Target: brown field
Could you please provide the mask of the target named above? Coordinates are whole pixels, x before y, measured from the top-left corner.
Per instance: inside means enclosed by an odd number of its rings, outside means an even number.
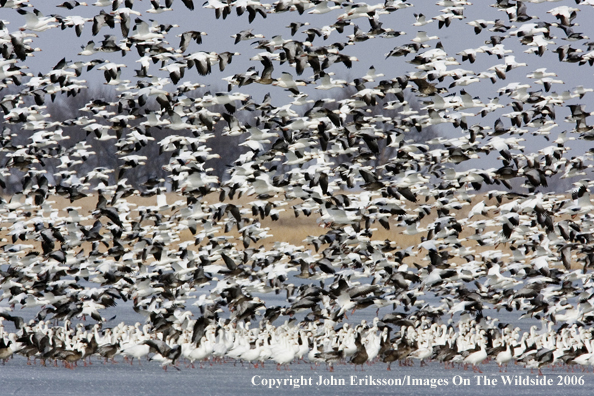
[[[302,246],[313,251],[313,246],[306,246],[305,238],[309,236],[319,236],[329,231],[318,225],[319,214],[315,213],[308,217],[301,214],[296,219],[291,206],[300,202],[296,200],[288,203],[280,214],[280,218],[277,222],[267,218],[261,221],[263,227],[269,227],[268,233],[274,236],[259,240],[256,244],[252,243],[250,247],[257,247],[262,246],[269,250],[275,242],[284,242],[297,246]],[[378,223],[373,224],[372,228],[376,229],[373,233],[373,239],[379,241],[389,240],[400,249],[418,245],[426,235],[426,231],[416,235],[403,235],[403,228],[395,226],[395,217],[391,217],[390,230],[386,230]],[[89,216],[96,206],[98,197],[92,196],[78,200],[71,204],[68,199],[58,196],[53,196],[47,201],[53,201],[50,206],[55,210],[59,210],[59,217],[67,217],[66,207],[77,207],[81,216]],[[156,196],[150,197],[131,196],[125,199],[132,204],[131,220],[138,216],[138,208],[156,205]],[[486,200],[486,205],[496,205],[496,200],[488,200],[487,195],[477,194],[470,204],[455,212],[450,212],[459,220],[467,217],[470,209],[481,200]],[[479,246],[474,240],[467,240],[463,244],[474,251],[476,256],[487,250],[498,249],[504,253],[510,253],[508,246]],[[413,254],[404,261],[408,264],[426,265],[428,261],[424,258],[427,252],[417,252],[415,248]],[[239,199],[225,201],[248,208],[250,202],[257,198],[244,196]],[[435,208],[431,213],[422,220],[420,226],[425,228],[436,219]],[[195,238],[188,229],[179,234],[180,242],[191,241]],[[174,193],[167,193],[167,202],[171,204],[185,198]],[[235,226],[229,235],[237,238],[236,242],[241,249],[241,237]],[[474,234],[474,229],[467,226],[459,237],[461,239]],[[218,197],[215,193],[202,200],[211,204],[218,202]],[[7,237],[7,231],[10,224],[4,223],[0,235],[10,241]],[[410,214],[415,208],[415,204],[406,201],[406,207]],[[91,217],[81,223],[86,226],[92,225],[96,218]],[[175,213],[175,209],[163,212],[164,220]],[[452,264],[465,262],[462,258],[453,258],[448,261]],[[36,249],[40,249],[40,243],[36,241],[28,241],[24,243],[36,245]],[[499,232],[500,228],[492,227],[485,230]],[[85,243],[82,248],[90,249],[90,245]],[[108,219],[102,217],[101,221],[105,225]],[[218,235],[223,235],[222,230],[218,230]],[[479,215],[472,220],[480,220]],[[432,205],[431,201],[422,203]],[[102,252],[107,249],[102,245]],[[110,232],[104,228],[103,232]]]
[[[268,217],[263,220],[255,219],[261,221],[261,228],[269,228],[267,233],[273,235],[250,244],[250,247],[271,249],[276,242],[285,242],[298,247],[303,246],[305,250],[311,249],[315,254],[313,245],[308,245],[305,239],[309,236],[320,236],[329,231],[318,224],[319,213],[313,213],[308,217],[301,213],[295,218],[292,206],[299,204],[301,200],[294,200],[283,206],[279,221],[273,221]],[[391,216],[390,221],[390,230],[386,230],[377,222],[370,226],[374,229],[372,239],[376,241],[389,241],[400,250],[413,246],[412,254],[403,261],[410,266],[415,265],[426,266],[429,262],[426,250],[416,248],[426,236],[428,232],[423,232],[416,235],[403,235],[404,228],[397,226],[396,216]],[[80,223],[85,226],[91,226],[96,219],[91,214],[95,209],[98,196],[94,195],[72,202],[60,196],[51,196],[45,201],[51,204],[52,210],[59,210],[58,216],[63,218],[68,216],[66,209],[70,207],[78,207],[79,215],[90,217]],[[496,246],[481,246],[474,240],[464,239],[475,233],[475,228],[465,226],[462,233],[458,237],[466,248],[474,255],[476,260],[480,260],[480,255],[486,251],[497,250],[507,256],[512,253],[507,244],[500,244]],[[487,194],[475,194],[470,203],[461,208],[450,212],[458,221],[466,219],[472,207],[482,200],[489,206],[498,207],[496,199],[489,199]],[[135,195],[126,198],[131,207],[130,220],[133,220],[139,216],[138,208],[156,206],[157,196],[143,197]],[[224,202],[250,209],[252,201],[257,200],[255,196],[244,196],[231,201],[227,198]],[[221,230],[217,231],[216,236],[226,235],[235,238],[231,242],[236,244],[239,250],[243,249],[241,236],[235,226],[227,235]],[[0,225],[0,237],[4,243],[12,243],[9,233],[12,223],[4,221]],[[169,246],[170,250],[177,250],[177,243],[192,241],[196,238],[188,229],[179,232],[179,242]],[[411,215],[420,204],[434,206],[435,202],[431,197],[426,203],[422,197],[417,204],[406,201],[404,207]],[[425,228],[436,219],[436,209],[432,207],[431,214],[422,219],[419,228]],[[474,216],[472,221],[493,219],[499,215],[498,210],[492,210],[485,216]],[[175,193],[167,193],[167,201],[170,205],[180,200],[185,202],[186,198]],[[219,202],[218,194],[210,194],[202,199],[203,203],[213,204]],[[36,239],[18,243],[33,245],[36,251],[41,251],[41,244]],[[452,257],[447,261],[452,265],[461,264],[466,261],[460,257]],[[486,227],[485,232],[501,233],[501,226]],[[160,212],[167,221],[178,209]],[[582,265],[574,254],[573,267],[581,269]],[[90,243],[83,243],[82,247],[86,252],[91,250]],[[570,216],[555,216],[555,223]],[[110,221],[105,217],[100,217],[104,226]],[[99,251],[104,252],[108,249],[101,244]],[[105,226],[101,233],[109,233]],[[283,197],[277,197],[271,200],[279,200]],[[42,215],[47,219],[50,213]],[[199,247],[190,247],[193,251]],[[4,197],[8,202],[11,197]],[[503,203],[509,202],[505,197]],[[19,254],[29,253],[25,250]],[[144,224],[154,224],[150,221]],[[204,240],[201,245],[208,243]],[[250,212],[248,217],[253,217]]]

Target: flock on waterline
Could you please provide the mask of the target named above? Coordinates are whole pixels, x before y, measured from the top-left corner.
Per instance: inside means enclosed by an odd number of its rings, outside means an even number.
[[[409,363],[415,360],[479,366],[489,356],[502,366],[514,360],[534,369],[558,365],[594,366],[592,331],[592,269],[593,265],[591,181],[593,127],[588,124],[594,42],[587,37],[592,1],[577,1],[575,6],[542,1],[528,2],[499,1],[491,5],[492,20],[466,18],[476,5],[464,1],[442,0],[435,16],[415,12],[414,3],[391,1],[376,4],[318,1],[208,1],[201,6],[190,0],[143,3],[130,1],[65,2],[46,17],[29,1],[4,0],[1,9],[2,151],[1,188],[18,191],[3,198],[0,207],[3,240],[0,253],[1,321],[0,359],[22,354],[35,361],[63,361],[68,368],[91,357],[139,359],[149,356],[166,367],[186,361],[234,359],[258,364],[272,361],[280,365],[302,358],[330,365],[344,361],[359,365],[374,361]],[[193,26],[158,23],[159,14],[175,9],[225,22],[244,17],[253,27],[225,37],[213,37]],[[28,58],[41,56],[37,38],[58,29],[71,40],[92,34],[77,53],[34,73]],[[93,98],[80,111],[86,115],[58,122],[47,110],[56,98],[80,95],[98,75],[116,99]],[[288,214],[320,224],[320,231],[297,244],[275,241],[274,221]],[[349,69],[368,60],[352,56],[352,48],[379,42],[390,39],[395,46],[361,76],[346,79]],[[142,151],[153,144],[167,160],[164,177],[151,177],[136,187],[127,179],[152,161]],[[103,316],[104,309],[126,302],[147,321],[132,327]],[[242,138],[240,156],[228,159],[208,146],[215,133]],[[97,155],[93,141],[117,148],[118,169],[82,167]],[[496,320],[500,310],[544,321],[542,326],[523,330]],[[282,32],[258,31],[258,22],[285,13],[296,17]],[[460,34],[480,36],[482,45],[452,53],[448,41]],[[584,76],[583,85],[567,86],[556,74],[567,70]],[[359,309],[379,316],[365,323],[351,323],[347,317]],[[260,100],[243,92],[254,83],[271,92]],[[229,167],[224,177],[215,176],[208,164],[223,160]],[[450,132],[420,142],[417,136],[431,127]],[[156,206],[137,206],[131,201],[137,196],[155,196]],[[87,212],[76,206],[78,199],[96,198],[96,206]],[[59,194],[73,204],[64,210],[52,206]],[[223,81],[228,91],[212,93],[202,89]],[[36,309],[31,321],[18,316],[19,308]],[[250,54],[236,52],[235,45],[251,40]],[[273,293],[287,297],[278,305],[265,301]],[[240,63],[246,70],[230,75],[225,70]],[[83,139],[72,141],[74,128],[87,132]],[[403,236],[419,236],[417,244],[407,245]],[[320,93],[345,92],[341,101]],[[152,137],[156,129],[168,132],[162,140]],[[428,304],[423,297],[437,296],[438,304]],[[559,192],[553,186],[564,183],[571,188]],[[437,26],[437,35],[428,32],[430,22]],[[391,237],[378,239],[379,228]],[[240,115],[253,114],[248,124]]]

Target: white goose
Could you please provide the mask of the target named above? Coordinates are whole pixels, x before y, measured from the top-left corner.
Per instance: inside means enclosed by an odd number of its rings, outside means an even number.
[[[505,371],[507,371],[507,366],[508,362],[512,360],[513,356],[510,349],[509,343],[506,343],[506,350],[504,351],[499,352],[496,357],[496,361],[499,366],[500,371],[500,373],[504,364],[505,366]]]
[[[191,343],[182,344],[182,355],[188,359],[192,368],[195,368],[194,363],[196,361],[200,361],[200,366],[202,369],[202,361],[208,358],[212,355],[213,351],[214,343],[214,331],[212,330],[207,331],[205,336],[198,347]]]
[[[473,368],[473,371],[477,372],[482,373],[482,372],[478,366],[478,364],[485,360],[487,358],[487,354],[484,341],[480,340],[479,342],[481,346],[481,349],[468,355],[464,360],[465,365],[466,364],[472,364]]]
[[[246,361],[254,365],[254,369],[258,367],[258,363],[253,363],[258,360],[259,360],[261,352],[262,352],[262,345],[264,341],[263,339],[257,339],[254,348],[251,348],[245,351],[241,354],[239,358],[243,361]]]
[[[272,354],[271,359],[277,363],[277,370],[280,370],[280,365],[285,365],[291,362],[295,357],[296,353],[294,347],[294,342],[288,334],[282,334],[271,347]]]
[[[140,367],[141,365],[141,358],[142,358],[148,355],[150,351],[150,347],[141,343],[134,342],[130,342],[122,345],[122,349],[120,353],[121,354],[126,357],[130,357],[130,364],[133,365],[134,358],[136,358]],[[143,342],[144,340],[140,341]]]
[[[40,32],[53,28],[57,27],[59,26],[51,23],[58,21],[55,17],[44,17],[36,8],[33,13],[20,9],[16,11],[22,15],[24,15],[26,20],[26,24],[20,28],[21,31],[30,30]]]

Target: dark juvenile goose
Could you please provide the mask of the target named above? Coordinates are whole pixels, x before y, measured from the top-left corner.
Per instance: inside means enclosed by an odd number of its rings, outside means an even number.
[[[5,338],[0,338],[0,358],[2,361],[3,366],[8,360],[11,356],[12,356],[13,352],[12,348],[9,346],[13,343],[10,339],[7,343],[4,339]]]
[[[350,360],[350,363],[354,364],[356,369],[357,365],[361,365],[363,371],[363,366],[365,362],[367,362],[368,358],[368,354],[365,347],[361,341],[361,335],[362,334],[358,333],[355,339],[355,344],[357,348],[355,353]]]
[[[410,354],[415,350],[413,347],[405,345],[401,345],[395,349],[391,349],[385,352],[382,360],[384,363],[388,363],[387,370],[391,372],[391,363],[397,360],[401,366],[403,361],[405,361]]]
[[[73,369],[78,361],[83,357],[83,352],[76,350],[72,350],[62,349],[56,353],[55,358],[64,361],[66,368]]]

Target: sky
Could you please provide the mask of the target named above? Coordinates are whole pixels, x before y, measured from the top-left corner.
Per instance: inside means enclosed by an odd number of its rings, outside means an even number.
[[[485,79],[465,87],[449,88],[450,77],[441,86],[448,88],[450,94],[457,94],[463,89],[474,97],[478,97],[485,103],[499,95],[498,90],[514,82],[531,84],[529,91],[542,90],[542,86],[527,78],[528,74],[539,68],[555,73],[565,83],[554,85],[551,91],[561,92],[592,81],[592,67],[558,62],[557,55],[550,50],[561,45],[570,44],[587,52],[583,44],[589,40],[571,42],[564,39],[565,35],[560,28],[551,27],[554,42],[542,57],[523,52],[530,47],[519,45],[518,37],[509,35],[525,23],[509,22],[506,13],[491,6],[491,2],[476,1],[464,7],[464,19],[453,20],[450,27],[439,29],[437,21],[421,26],[414,26],[416,14],[424,14],[428,20],[441,15],[444,7],[432,1],[410,1],[411,6],[380,16],[383,27],[407,33],[396,38],[377,38],[345,47],[343,53],[358,59],[349,70],[342,65],[333,65],[328,70],[335,73],[334,77],[350,81],[365,74],[371,65],[385,80],[417,71],[409,62],[413,56],[386,58],[386,54],[396,46],[410,43],[418,31],[424,31],[430,36],[439,37],[427,43],[434,47],[439,40],[449,55],[456,58],[462,64],[450,67],[472,70],[477,74],[502,61],[491,55],[479,54],[475,63],[461,62],[460,50],[482,47],[492,34],[511,36],[502,42],[517,61],[528,65],[507,72],[507,80],[499,80],[494,84]],[[263,68],[259,61],[250,59],[263,50],[255,48],[255,40],[242,41],[236,45],[231,35],[245,29],[253,29],[253,33],[263,34],[267,40],[278,34],[285,39],[305,40],[304,27],[292,38],[287,27],[291,22],[308,22],[310,27],[321,27],[333,24],[343,11],[335,10],[322,15],[312,14],[307,9],[301,16],[297,12],[269,13],[265,19],[258,15],[250,25],[246,14],[238,17],[234,11],[225,19],[215,19],[213,10],[205,8],[195,0],[195,11],[190,11],[179,1],[173,2],[173,10],[155,14],[148,12],[152,8],[150,2],[137,0],[132,8],[142,14],[137,17],[148,22],[154,20],[166,24],[177,24],[166,37],[172,47],[177,48],[179,44],[179,34],[188,30],[206,31],[202,46],[192,42],[185,54],[196,51],[237,52],[232,63],[222,73],[216,69],[208,76],[199,76],[195,70],[186,71],[185,81],[200,82],[213,92],[226,90],[225,78],[253,66],[260,72]],[[94,40],[98,46],[104,35],[113,34],[121,38],[119,26],[112,30],[105,26],[96,37],[91,35],[91,23],[87,23],[80,38],[76,36],[73,29],[62,30],[58,28],[38,33],[32,44],[42,50],[26,61],[30,73],[46,72],[64,57],[69,61],[86,61],[99,58],[127,64],[122,76],[135,82],[133,69],[139,68],[137,51],[133,49],[124,58],[118,54],[97,53],[89,57],[76,55],[89,40]],[[259,102],[268,92],[272,94],[273,105],[284,105],[291,101],[290,93],[267,85],[252,84],[235,90],[245,92]],[[69,10],[55,7],[59,1],[45,2],[32,2],[45,15],[79,15],[91,18],[103,8],[90,5]],[[525,24],[543,21],[555,22],[555,18],[546,11],[561,5],[575,6],[573,2],[545,2],[527,3],[529,14],[539,17]],[[477,36],[468,23],[479,19],[490,21],[500,19],[507,25],[515,26],[506,33],[492,33],[485,29]],[[594,20],[593,6],[582,4],[573,29],[594,38],[594,30],[588,21]],[[0,19],[8,23],[8,31],[14,31],[24,24],[25,18],[12,9],[0,9]],[[507,127],[510,121],[501,115],[512,111],[509,107],[484,118],[474,116],[469,123],[492,127],[497,118],[502,118]],[[550,140],[554,140],[562,131],[572,129],[573,125],[562,121],[569,113],[567,108],[557,107],[557,127],[551,131]],[[327,40],[317,37],[312,45],[327,45],[334,42],[345,43],[355,27],[347,26],[343,35],[333,32]],[[545,139],[525,135],[527,147],[534,152],[551,144]],[[90,86],[101,86],[104,82],[102,72],[96,69],[82,76]],[[338,90],[322,91],[314,89],[315,83],[301,89],[315,99],[331,96]],[[460,132],[448,126],[440,125],[437,130],[446,137],[455,137]],[[275,64],[274,78],[284,71],[295,73],[291,66]],[[351,21],[365,32],[370,28],[365,17]],[[480,162],[471,160],[462,164],[467,168],[483,166],[485,158],[481,158]],[[577,154],[582,154],[585,146],[568,142]],[[151,65],[151,74],[159,76],[165,75],[159,69],[160,65]],[[312,82],[311,68],[300,77]],[[501,104],[511,103],[505,95],[501,95]],[[498,166],[491,155],[486,162]],[[582,103],[578,98],[566,103]],[[480,109],[470,109],[476,113]]]
[[[137,0],[132,7],[143,15],[137,16],[146,21],[155,20],[160,23],[177,24],[180,28],[173,28],[167,38],[173,48],[179,45],[179,38],[173,36],[188,30],[195,30],[207,32],[202,45],[192,44],[186,52],[198,51],[238,52],[242,55],[224,72],[214,72],[205,78],[189,72],[188,77],[205,84],[225,86],[221,78],[246,70],[246,63],[261,69],[259,61],[247,61],[261,50],[253,48],[255,40],[244,41],[234,46],[231,35],[245,29],[253,29],[253,33],[262,33],[267,40],[278,33],[285,39],[291,38],[287,25],[292,22],[309,22],[311,27],[322,27],[334,23],[342,11],[336,10],[320,15],[308,14],[308,9],[301,16],[296,12],[270,14],[265,19],[258,15],[253,23],[248,23],[247,14],[238,17],[234,12],[225,19],[215,19],[213,10],[204,8],[196,1],[195,11],[187,10],[179,0],[174,2],[173,10],[156,14],[147,13],[151,4],[147,1]],[[453,20],[449,28],[439,29],[436,21],[421,27],[416,27],[414,14],[423,13],[428,19],[440,15],[443,8],[430,1],[411,1],[412,6],[379,17],[383,26],[407,33],[397,38],[378,38],[347,47],[343,52],[359,59],[350,71],[340,66],[333,69],[338,77],[349,79],[363,75],[372,64],[379,73],[384,73],[386,78],[392,78],[413,70],[413,66],[404,62],[412,57],[385,59],[385,55],[395,46],[410,43],[418,31],[426,31],[429,36],[437,35],[439,39],[428,43],[434,45],[438,40],[442,43],[446,52],[453,56],[463,49],[480,47],[489,36],[498,34],[485,31],[476,36],[468,22],[480,19],[491,21],[499,18],[508,25],[522,26],[520,22],[509,23],[505,13],[490,6],[491,2],[476,2],[465,7],[463,20]],[[76,55],[89,40],[100,41],[106,33],[122,37],[118,25],[115,29],[103,28],[97,36],[92,36],[90,23],[85,26],[82,36],[77,38],[72,28],[67,30],[53,29],[40,33],[33,43],[43,50],[26,61],[32,72],[42,72],[65,56],[69,60],[88,60],[93,57],[88,58]],[[545,67],[557,73],[565,83],[562,89],[569,89],[573,86],[583,84],[583,78],[593,76],[590,68],[558,63],[556,54],[547,53],[542,57],[522,53],[527,47],[518,46],[515,37],[504,41],[505,47],[513,50],[518,62],[526,62],[529,66],[513,71],[506,81],[500,81],[494,85],[481,83],[467,88],[471,94],[493,96],[494,91],[512,81],[525,80],[525,75],[537,68]],[[36,7],[45,15],[58,14],[63,16],[74,15],[93,17],[102,9],[94,6],[78,7],[72,10],[54,7],[60,1],[36,2]],[[561,4],[575,4],[566,2],[528,3],[529,14],[538,15],[540,20],[553,22],[555,18],[545,12]],[[594,19],[593,7],[581,5],[578,18],[574,21],[580,24],[574,29],[588,35],[588,30],[592,30],[587,22]],[[25,18],[12,10],[0,9],[0,18],[11,23],[7,28],[11,31],[23,25]],[[482,70],[496,63],[494,57],[483,54],[474,64],[464,63],[458,67]],[[334,31],[326,41],[316,37],[313,45],[327,45],[333,42],[346,42],[346,34],[352,34],[353,26],[348,26],[342,36]],[[131,71],[138,57],[134,51],[122,59]],[[553,28],[557,45],[568,44],[561,30]],[[363,17],[352,21],[364,31],[369,30],[369,24]],[[119,54],[99,53],[95,57],[120,59]],[[305,41],[305,34],[299,32],[292,38]],[[291,69],[278,67],[278,71]],[[252,89],[258,86],[245,87]],[[372,5],[378,2],[368,2]]]

